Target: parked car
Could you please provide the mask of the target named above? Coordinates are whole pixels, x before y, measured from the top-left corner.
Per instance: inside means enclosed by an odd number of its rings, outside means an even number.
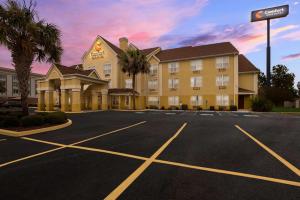
[[[14,107],[22,107],[21,102],[20,100],[7,100],[6,102],[1,105],[1,107],[9,108]]]

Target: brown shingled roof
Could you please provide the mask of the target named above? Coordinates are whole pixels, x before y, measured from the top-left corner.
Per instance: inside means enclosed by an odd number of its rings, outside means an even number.
[[[69,67],[59,64],[55,64],[55,65],[57,68],[62,74],[62,75],[77,74],[88,76],[92,71],[95,71],[93,70],[84,70],[76,69],[73,67]]]
[[[240,72],[259,72],[260,70],[255,67],[253,63],[252,63],[242,54],[240,54],[238,58],[239,73]]]
[[[141,52],[145,55],[147,56],[148,55],[159,48],[161,47],[153,47],[155,48],[142,49]]]
[[[219,55],[234,54],[238,54],[238,50],[229,42],[222,42],[224,43],[219,43],[200,46],[191,46],[172,49],[163,50],[156,54],[156,55],[160,60],[162,62],[167,62],[171,61],[184,60],[203,57],[214,56]]]
[[[113,50],[114,51],[119,55],[124,51],[118,47],[107,40],[101,36],[100,36]]]

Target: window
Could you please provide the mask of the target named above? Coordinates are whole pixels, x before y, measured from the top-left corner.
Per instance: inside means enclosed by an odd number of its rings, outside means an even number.
[[[179,71],[179,67],[178,63],[174,62],[175,63],[170,63],[168,64],[169,72],[170,73],[177,73]]]
[[[13,75],[12,78],[12,92],[13,96],[18,96],[19,94],[19,89],[18,80],[16,75]]]
[[[132,79],[126,79],[125,82],[125,88],[129,88],[132,89]]]
[[[202,60],[195,60],[191,61],[191,68],[194,73],[194,71],[198,71],[202,70]]]
[[[179,97],[177,96],[170,96],[172,97],[168,97],[168,101],[169,105],[174,106],[179,105]]]
[[[194,87],[192,88],[197,87],[202,87],[202,77],[198,76],[200,77],[191,77],[191,87]]]
[[[112,105],[119,105],[119,100],[118,96],[112,96]]]
[[[229,96],[227,95],[217,95],[216,97],[217,105],[220,106],[229,106]]]
[[[148,96],[148,105],[159,105],[159,97],[150,96],[149,98]]]
[[[7,79],[6,75],[0,75],[0,81],[1,85],[5,88],[7,88],[7,82],[6,77]],[[0,94],[1,95],[5,95],[6,94],[6,90],[5,92],[1,93]]]
[[[220,75],[222,76],[217,76],[216,79],[216,86],[227,86],[229,82],[229,76],[225,75]]]
[[[150,68],[150,75],[156,75],[158,70],[158,66],[156,63],[155,65],[151,65]]]
[[[111,73],[111,64],[104,64],[103,67],[103,71],[104,75],[110,75]]]
[[[158,83],[158,81],[156,80],[149,80],[148,83],[148,87],[150,90],[154,90],[157,89]]]
[[[191,96],[191,104],[194,106],[198,106],[203,104],[203,101],[202,96]]]
[[[216,68],[219,69],[224,69],[228,67],[229,65],[229,57],[227,56],[223,57],[217,57],[216,60]]]
[[[179,83],[179,79],[169,79],[169,87],[170,89],[174,89],[178,88]]]

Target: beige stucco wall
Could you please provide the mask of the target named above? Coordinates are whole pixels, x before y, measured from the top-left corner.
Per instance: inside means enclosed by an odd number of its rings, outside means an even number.
[[[239,76],[239,87],[245,89],[250,90],[255,92],[256,95],[258,91],[258,73],[240,73]]]

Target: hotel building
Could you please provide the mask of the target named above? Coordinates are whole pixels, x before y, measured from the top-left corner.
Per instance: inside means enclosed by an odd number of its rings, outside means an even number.
[[[16,73],[14,69],[12,69],[0,67],[0,80],[1,84],[5,87],[6,91],[2,93],[0,93],[0,98],[3,99],[12,99],[10,98],[20,99],[21,93],[20,95],[19,85]],[[29,81],[29,90],[28,103],[31,104],[37,104],[37,80],[43,77],[43,75],[34,73],[31,73]]]
[[[44,79],[38,82],[39,104],[39,110],[53,110],[55,98],[61,97],[61,110],[77,112],[90,109],[94,110],[103,109],[132,109],[132,93],[136,92],[136,103],[138,109],[151,108],[176,108],[186,104],[189,109],[195,109],[200,107],[203,109],[209,109],[212,105],[217,109],[220,107],[228,107],[235,104],[239,109],[246,109],[250,108],[250,99],[257,94],[258,88],[258,76],[259,70],[229,42],[219,43],[200,46],[189,46],[164,50],[159,47],[144,49],[140,49],[150,63],[150,74],[139,74],[136,78],[136,88],[132,88],[132,79],[122,72],[122,67],[118,63],[118,56],[128,49],[138,49],[134,44],[129,44],[127,38],[120,38],[118,47],[99,35],[88,50],[84,53],[81,64],[68,67],[63,65],[55,64],[51,67]]]

